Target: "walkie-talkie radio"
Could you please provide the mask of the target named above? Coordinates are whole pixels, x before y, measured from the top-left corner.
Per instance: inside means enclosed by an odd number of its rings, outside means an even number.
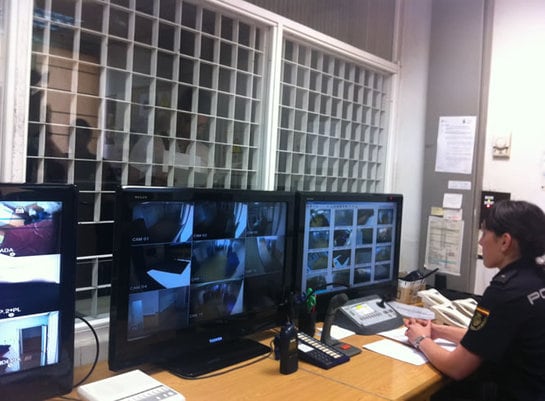
[[[292,323],[288,323],[282,327],[278,338],[278,342],[280,358],[280,373],[285,374],[290,374],[298,370],[298,343],[296,327]]]

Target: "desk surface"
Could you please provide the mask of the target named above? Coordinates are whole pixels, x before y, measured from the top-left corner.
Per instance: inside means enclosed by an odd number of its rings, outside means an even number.
[[[350,362],[325,370],[300,361],[298,372],[288,375],[279,374],[279,362],[272,356],[266,359],[219,376],[204,379],[190,380],[182,379],[168,372],[152,367],[143,366],[139,368],[184,395],[187,401],[234,400],[238,401],[251,400],[273,401],[290,399],[307,400],[363,401],[382,400],[427,400],[429,396],[444,384],[444,377],[428,364],[417,366],[393,359],[364,349],[362,353],[351,358]],[[107,362],[101,362],[86,383],[94,381],[116,374],[108,370]],[[380,336],[363,336],[355,335],[342,340],[348,343],[360,347],[367,343],[379,340]],[[76,368],[75,381],[77,382],[87,373],[89,366]],[[74,399],[79,399],[75,390],[68,396]],[[268,344],[271,336],[263,342]]]

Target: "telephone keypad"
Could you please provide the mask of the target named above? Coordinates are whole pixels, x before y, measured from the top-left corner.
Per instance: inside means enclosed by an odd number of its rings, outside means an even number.
[[[324,369],[328,369],[348,361],[349,357],[336,349],[324,343],[323,343],[303,332],[298,332],[297,336],[298,338],[298,354],[300,359]]]

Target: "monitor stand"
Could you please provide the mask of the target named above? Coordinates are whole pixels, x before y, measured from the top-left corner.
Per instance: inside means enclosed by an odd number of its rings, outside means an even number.
[[[271,352],[271,348],[256,341],[245,338],[241,338],[231,341],[225,342],[208,347],[197,352],[189,353],[180,355],[176,360],[170,362],[165,368],[174,374],[181,377],[192,378],[200,376],[250,359]]]

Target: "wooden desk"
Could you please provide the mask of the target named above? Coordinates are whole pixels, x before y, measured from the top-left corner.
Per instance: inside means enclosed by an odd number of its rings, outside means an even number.
[[[193,380],[184,380],[168,372],[149,366],[143,366],[139,368],[184,395],[187,401],[199,401],[222,400],[244,401],[249,400],[272,401],[294,399],[300,400],[339,401],[358,401],[399,400],[424,401],[444,384],[444,378],[428,364],[416,366],[387,357],[364,349],[361,354],[352,357],[350,362],[335,367],[329,370],[324,370],[300,361],[298,371],[289,375],[279,374],[279,363],[273,356],[246,367],[215,377]],[[87,383],[116,374],[108,370],[107,362],[101,362]],[[343,340],[357,347],[382,338],[378,336],[360,336],[356,335]],[[89,367],[76,368],[75,381],[77,382],[85,375]],[[75,390],[68,396],[79,400]],[[62,401],[60,397],[54,401]]]
[[[404,362],[364,349],[362,353],[355,356],[348,362],[326,371],[308,364],[300,363],[300,368],[320,374],[329,380],[344,384],[378,396],[384,400],[409,400],[414,401],[427,400],[429,396],[445,385],[447,379],[428,363],[418,366]],[[375,335],[369,336],[356,335],[343,339],[343,341],[359,348],[366,344],[383,339],[383,337]]]

